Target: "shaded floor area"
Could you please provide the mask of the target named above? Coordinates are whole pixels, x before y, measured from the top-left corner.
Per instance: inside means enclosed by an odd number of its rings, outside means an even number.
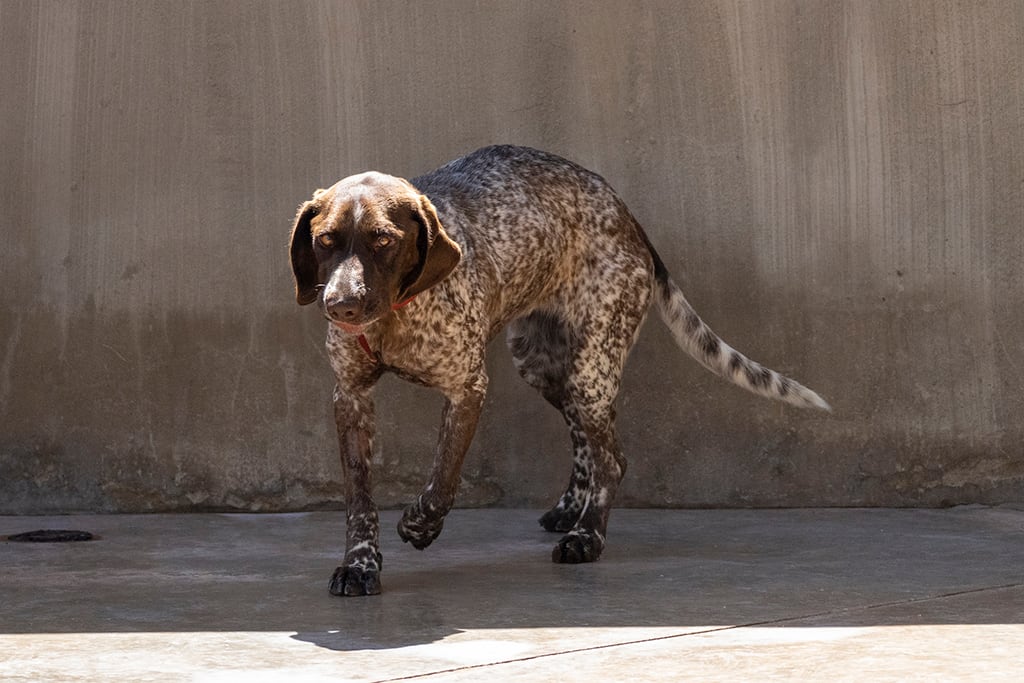
[[[394,531],[400,512],[383,512],[384,595],[360,598],[332,598],[326,586],[345,542],[342,513],[0,517],[0,536],[39,529],[79,529],[99,535],[99,540],[74,543],[0,543],[0,681],[133,680],[363,681],[598,680],[1018,680],[1024,665],[1024,511],[1010,508],[963,507],[945,510],[614,510],[604,557],[596,564],[564,567],[548,561],[556,536],[537,527],[535,510],[455,510],[435,544],[422,552],[403,544]]]

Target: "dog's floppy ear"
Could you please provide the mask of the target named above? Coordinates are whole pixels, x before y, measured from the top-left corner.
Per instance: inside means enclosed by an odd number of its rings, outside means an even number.
[[[433,205],[426,196],[420,194],[418,204],[414,209],[415,217],[420,226],[417,242],[419,261],[403,282],[403,289],[399,296],[400,301],[409,299],[438,283],[448,276],[460,262],[462,254],[459,246],[444,231]]]
[[[296,291],[296,300],[301,305],[308,305],[317,299],[317,281],[318,267],[313,248],[310,221],[317,211],[311,202],[305,202],[299,209],[292,230],[290,248],[290,256]]]

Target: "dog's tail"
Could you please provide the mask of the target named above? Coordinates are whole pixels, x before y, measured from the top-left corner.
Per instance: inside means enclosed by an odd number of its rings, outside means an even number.
[[[648,241],[655,267],[656,290],[655,295],[661,316],[679,346],[695,359],[712,372],[758,395],[783,401],[804,408],[813,408],[830,411],[830,406],[817,393],[793,380],[750,359],[724,342],[699,316],[687,300],[681,290],[672,280],[663,262]]]

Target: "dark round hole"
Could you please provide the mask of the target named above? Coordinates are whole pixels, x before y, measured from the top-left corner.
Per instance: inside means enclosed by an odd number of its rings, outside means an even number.
[[[69,542],[88,541],[94,539],[94,535],[88,532],[75,530],[37,530],[8,536],[6,540],[17,542]]]

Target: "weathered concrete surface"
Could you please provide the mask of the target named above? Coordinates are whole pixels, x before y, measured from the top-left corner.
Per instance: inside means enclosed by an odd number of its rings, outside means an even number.
[[[458,510],[436,543],[422,553],[397,540],[397,511],[384,513],[384,594],[367,598],[332,598],[326,588],[343,540],[342,514],[0,517],[0,535],[41,528],[81,528],[103,536],[99,541],[65,545],[0,543],[0,573],[4,578],[0,615],[0,678],[5,681],[128,680],[382,681],[414,676],[447,681],[727,680],[876,681],[935,680],[1019,681],[1024,661],[1024,511],[975,507],[944,510],[617,511],[611,518],[609,546],[600,563],[556,566],[548,560],[555,537],[534,526],[539,511]]]
[[[562,153],[606,175],[633,209],[696,306],[727,341],[819,390],[837,409],[833,416],[803,414],[763,402],[706,374],[674,347],[658,324],[648,325],[630,364],[620,408],[620,434],[631,463],[621,502],[656,506],[919,505],[1024,500],[1022,389],[1024,382],[1024,4],[1018,2],[774,2],[258,3],[0,2],[0,230],[0,511],[223,509],[295,509],[337,504],[341,492],[328,402],[331,388],[317,315],[293,304],[285,244],[293,210],[314,188],[368,167],[411,176],[483,144],[514,141]],[[514,376],[500,343],[495,346],[488,409],[465,471],[460,504],[542,505],[555,498],[568,472],[568,443],[559,417]],[[440,402],[424,391],[387,383],[380,392],[379,493],[385,505],[409,500],[430,465]]]

